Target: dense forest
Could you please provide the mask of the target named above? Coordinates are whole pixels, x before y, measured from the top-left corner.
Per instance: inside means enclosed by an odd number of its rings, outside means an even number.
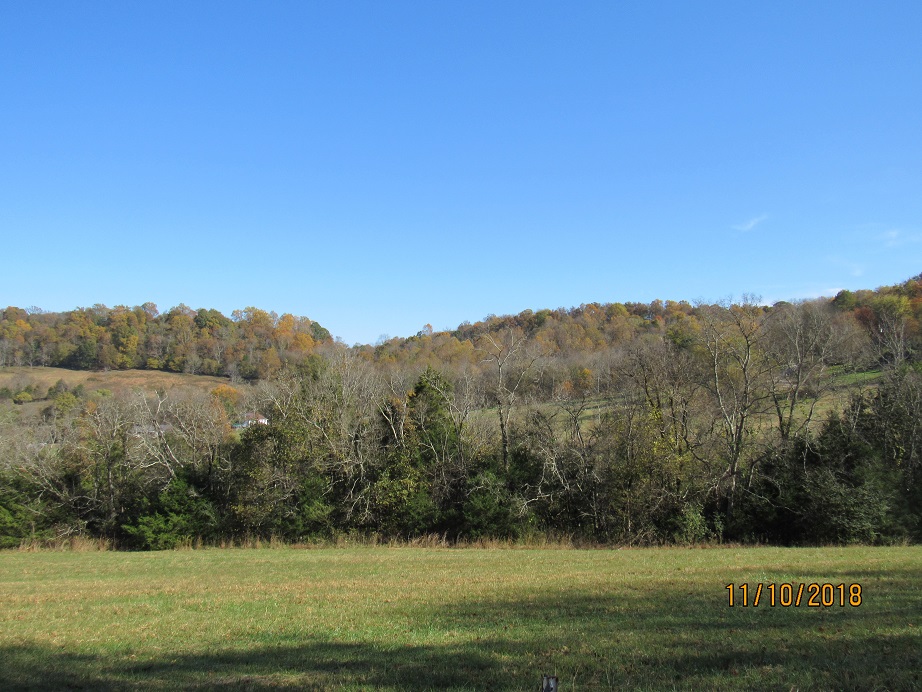
[[[562,536],[598,543],[651,544],[727,541],[800,544],[903,542],[922,540],[922,274],[898,285],[799,302],[760,305],[754,298],[712,304],[679,302],[585,304],[580,307],[495,316],[442,333],[425,326],[416,336],[348,347],[312,320],[249,308],[227,317],[216,311],[179,306],[161,315],[154,306],[79,309],[62,314],[10,307],[0,313],[0,366],[53,366],[77,369],[144,369],[224,376],[227,382],[213,388],[90,392],[60,382],[41,391],[27,382],[0,390],[0,546],[60,541],[76,534],[106,539],[118,547],[152,549],[249,537],[302,541],[348,534],[403,538],[434,534],[454,539]]]

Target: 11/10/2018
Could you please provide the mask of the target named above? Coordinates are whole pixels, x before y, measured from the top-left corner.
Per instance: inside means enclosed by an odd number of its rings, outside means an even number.
[[[798,607],[803,604],[809,607],[817,607],[848,606],[857,607],[862,604],[862,586],[857,583],[849,584],[815,583],[796,585],[792,583],[759,583],[753,584],[743,583],[726,585],[729,607],[755,607],[762,605],[788,607]],[[739,597],[735,595],[738,589]]]

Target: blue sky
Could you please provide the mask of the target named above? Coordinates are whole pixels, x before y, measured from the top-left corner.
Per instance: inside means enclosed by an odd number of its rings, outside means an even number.
[[[248,306],[312,317],[350,344],[415,333],[428,323],[439,329],[497,314],[591,302],[716,299],[753,292],[768,302],[896,283],[922,271],[922,5],[918,2],[371,2],[10,2],[0,5],[0,303],[59,311],[92,304],[214,307],[226,313]]]

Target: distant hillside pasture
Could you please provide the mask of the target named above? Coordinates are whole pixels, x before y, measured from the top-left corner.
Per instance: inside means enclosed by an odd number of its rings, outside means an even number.
[[[172,689],[513,690],[536,689],[543,673],[559,676],[561,691],[623,689],[918,689],[922,683],[922,548],[762,548],[591,550],[354,547],[314,549],[164,551],[151,553],[0,552],[0,689]],[[727,585],[757,584],[861,584],[860,605],[820,607],[742,606],[729,607]]]
[[[227,378],[146,370],[82,371],[50,367],[21,367],[0,367],[0,388],[7,387],[12,389],[20,385],[33,384],[40,390],[46,390],[62,379],[70,389],[82,384],[89,393],[102,388],[114,392],[120,390],[132,391],[136,389],[147,391],[168,390],[177,386],[198,388],[204,391],[210,391],[215,387],[229,382]]]
[[[48,390],[62,380],[71,391],[81,385],[86,395],[90,396],[102,390],[114,394],[128,394],[138,390],[146,392],[169,391],[173,389],[188,389],[210,392],[220,385],[230,384],[227,378],[146,370],[82,371],[50,367],[11,366],[0,368],[0,390],[6,389],[14,394],[30,386],[35,393],[32,401],[16,407],[27,418],[35,418],[49,403],[44,397]],[[0,407],[12,405],[11,399],[0,400]]]

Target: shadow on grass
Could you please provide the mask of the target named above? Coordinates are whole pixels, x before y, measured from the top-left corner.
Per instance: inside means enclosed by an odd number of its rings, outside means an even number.
[[[462,647],[403,647],[396,649],[361,643],[318,642],[297,645],[259,646],[248,649],[226,649],[203,654],[180,654],[134,660],[125,654],[111,657],[55,651],[48,647],[20,646],[0,649],[3,668],[0,672],[0,690],[118,690],[131,688],[144,689],[272,689],[325,690],[343,687],[354,689],[488,689],[495,671],[493,662],[473,650]]]
[[[880,572],[876,595],[868,592],[864,606],[840,608],[728,607],[722,586],[667,582],[650,589],[612,587],[611,591],[588,593],[536,592],[525,598],[459,601],[442,607],[394,612],[411,636],[395,635],[393,640],[339,641],[308,639],[278,643],[242,642],[207,652],[154,653],[141,645],[116,653],[63,650],[33,643],[0,648],[0,690],[238,689],[469,690],[535,690],[543,672],[559,675],[562,691],[605,689],[922,689],[922,608],[920,602],[921,571]],[[428,638],[436,644],[407,644]]]

